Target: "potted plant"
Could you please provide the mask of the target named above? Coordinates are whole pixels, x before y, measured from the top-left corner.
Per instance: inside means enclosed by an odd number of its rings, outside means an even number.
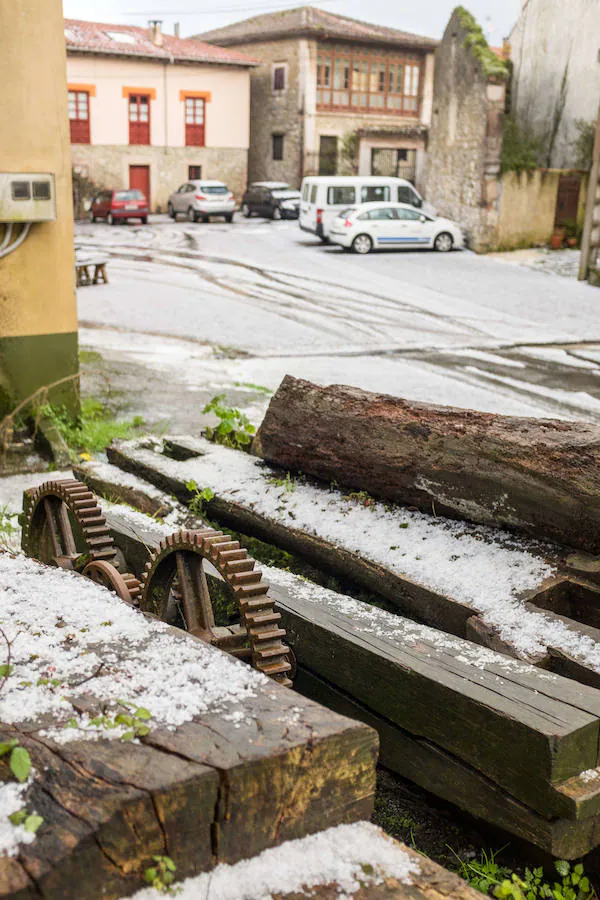
[[[579,235],[579,231],[578,226],[576,221],[565,222],[566,234],[566,242],[568,247],[573,248],[577,247],[578,243]]]
[[[559,226],[555,226],[554,232],[551,237],[551,249],[556,250],[561,249],[566,236],[566,228]]]

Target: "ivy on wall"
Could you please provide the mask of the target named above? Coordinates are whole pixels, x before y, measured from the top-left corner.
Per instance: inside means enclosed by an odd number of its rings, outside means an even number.
[[[460,23],[466,34],[464,45],[469,48],[475,57],[480,61],[484,74],[489,77],[493,76],[507,78],[509,74],[509,68],[506,61],[498,57],[491,49],[485,37],[483,30],[474,17],[466,8],[459,6],[455,11],[458,16]]]

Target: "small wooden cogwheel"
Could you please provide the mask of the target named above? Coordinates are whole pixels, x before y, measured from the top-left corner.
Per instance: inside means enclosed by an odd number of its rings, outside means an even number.
[[[140,582],[131,574],[121,574],[118,570],[117,552],[104,516],[92,491],[83,483],[73,479],[66,479],[47,482],[24,493],[24,523],[22,535],[22,548],[27,555],[44,563],[78,572],[107,587],[128,603],[138,606],[141,589]]]
[[[149,560],[142,578],[141,608],[156,615],[165,622],[184,628],[192,634],[238,658],[245,660],[258,670],[285,685],[290,686],[293,667],[293,651],[283,642],[286,632],[280,625],[281,616],[274,608],[274,600],[267,595],[269,588],[255,562],[238,542],[222,532],[207,528],[199,531],[180,531],[165,538]],[[239,614],[239,624],[217,626],[205,569],[205,562],[212,564],[237,603]]]

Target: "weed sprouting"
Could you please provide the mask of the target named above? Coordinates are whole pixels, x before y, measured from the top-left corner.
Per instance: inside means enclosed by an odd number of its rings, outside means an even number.
[[[236,408],[222,405],[226,398],[226,394],[218,394],[203,409],[204,415],[213,412],[220,421],[216,427],[206,426],[204,433],[207,439],[216,443],[229,447],[249,452],[252,438],[256,431],[255,426],[251,424],[247,416]]]
[[[64,407],[45,406],[42,411],[50,419],[69,448],[74,459],[103,451],[112,440],[129,438],[140,431],[145,421],[137,415],[130,420],[116,420],[99,400],[92,398],[84,398],[81,403],[81,413],[74,419]]]

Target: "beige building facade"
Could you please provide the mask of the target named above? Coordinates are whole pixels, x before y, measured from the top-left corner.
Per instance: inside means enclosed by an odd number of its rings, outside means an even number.
[[[76,172],[99,188],[140,187],[148,196],[152,210],[165,211],[169,194],[185,181],[194,178],[223,180],[238,197],[246,186],[249,139],[250,99],[250,70],[256,63],[242,54],[162,34],[161,30],[65,21],[72,160]]]
[[[435,40],[334,15],[309,6],[261,16],[196,37],[259,58],[263,63],[251,72],[251,132],[248,180],[285,180],[297,186],[305,174],[380,174],[404,176],[418,184],[423,172],[428,129],[431,120]]]

